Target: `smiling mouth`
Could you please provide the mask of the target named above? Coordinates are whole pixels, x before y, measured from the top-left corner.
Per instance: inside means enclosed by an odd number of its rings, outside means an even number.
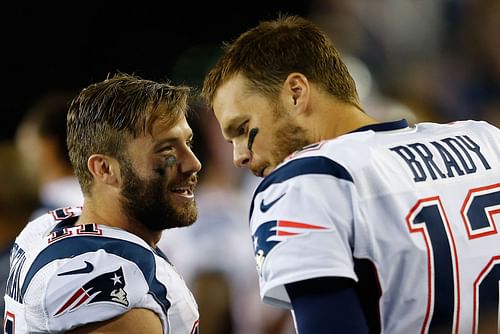
[[[188,185],[184,186],[174,187],[169,190],[174,193],[175,193],[184,197],[190,198],[194,197],[194,193],[193,191],[194,187],[194,183],[193,185]]]

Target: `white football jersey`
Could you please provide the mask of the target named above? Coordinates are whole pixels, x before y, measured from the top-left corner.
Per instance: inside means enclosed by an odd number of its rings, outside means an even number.
[[[371,329],[384,333],[428,333],[438,329],[448,333],[475,333],[487,328],[498,328],[500,264],[500,130],[485,122],[463,121],[446,124],[422,123],[409,128],[405,119],[362,128],[334,139],[311,145],[289,157],[257,186],[252,203],[250,222],[260,280],[261,296],[264,302],[289,308],[290,302],[284,284],[319,277],[346,277],[355,280],[368,317]]]
[[[96,224],[73,225],[81,212],[81,208],[65,208],[52,211],[29,223],[17,238],[12,252],[10,274],[7,285],[5,298],[6,306],[4,328],[5,334],[38,333],[59,333],[86,324],[110,319],[126,312],[132,308],[146,308],[156,313],[161,320],[164,334],[198,333],[198,311],[196,302],[184,281],[160,251],[152,248],[142,239],[124,230]]]

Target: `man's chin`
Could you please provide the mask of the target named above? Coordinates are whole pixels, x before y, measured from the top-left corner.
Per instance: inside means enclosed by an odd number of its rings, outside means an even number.
[[[182,212],[177,212],[176,216],[176,221],[169,224],[172,228],[178,228],[187,227],[193,225],[196,221],[198,217],[196,208],[186,208],[181,211]]]

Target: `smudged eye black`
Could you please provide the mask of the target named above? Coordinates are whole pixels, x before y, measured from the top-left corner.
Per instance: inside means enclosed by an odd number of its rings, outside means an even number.
[[[165,157],[164,161],[167,168],[168,167],[175,165],[177,162],[177,158],[175,156],[171,155],[170,155],[166,157]]]

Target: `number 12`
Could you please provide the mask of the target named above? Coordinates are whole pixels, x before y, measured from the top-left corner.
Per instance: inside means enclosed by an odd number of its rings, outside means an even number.
[[[438,330],[452,329],[452,333],[459,333],[460,305],[460,282],[459,265],[455,240],[445,211],[440,198],[436,196],[419,200],[410,211],[406,218],[407,225],[411,233],[422,233],[427,247],[429,297],[424,322],[420,333],[432,332]],[[500,183],[470,190],[462,205],[461,214],[468,236],[470,240],[497,234],[494,215],[500,213]],[[480,321],[492,316],[493,305],[497,308],[495,315],[498,324],[499,289],[500,275],[500,254],[493,256],[477,276],[472,287],[474,300],[473,313],[473,333],[485,331],[488,325],[485,321]]]

